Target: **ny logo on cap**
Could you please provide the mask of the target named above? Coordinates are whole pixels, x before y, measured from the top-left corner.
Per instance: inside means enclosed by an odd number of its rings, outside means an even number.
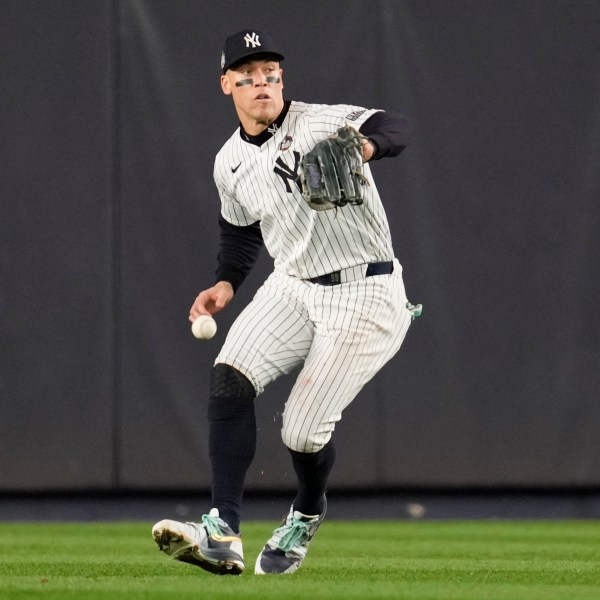
[[[253,49],[261,46],[260,40],[259,42],[259,37],[254,31],[252,34],[248,33],[245,35],[244,40],[248,49],[251,45]]]

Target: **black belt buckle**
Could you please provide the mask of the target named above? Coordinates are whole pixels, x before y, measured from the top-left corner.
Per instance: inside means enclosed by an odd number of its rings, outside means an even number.
[[[391,274],[393,271],[393,261],[388,261],[386,262],[371,263],[367,265],[366,277],[375,276],[373,275]],[[309,279],[311,283],[328,286],[337,285],[341,283],[341,271],[338,271],[330,273],[324,275]]]
[[[366,277],[378,275],[389,274],[393,273],[393,262],[391,261],[384,262],[372,263],[367,266]]]

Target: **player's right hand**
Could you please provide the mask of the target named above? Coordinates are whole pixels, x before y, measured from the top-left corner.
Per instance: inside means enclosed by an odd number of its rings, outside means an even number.
[[[193,322],[201,315],[211,316],[221,310],[230,302],[234,295],[234,290],[230,283],[226,281],[220,281],[213,286],[199,293],[194,302],[190,310],[189,320]]]

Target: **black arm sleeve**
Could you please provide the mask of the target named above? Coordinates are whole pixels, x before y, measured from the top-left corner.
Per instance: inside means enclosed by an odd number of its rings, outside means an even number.
[[[377,160],[383,157],[391,157],[396,156],[401,153],[407,145],[410,137],[411,129],[411,124],[409,120],[401,115],[382,111],[378,111],[365,121],[360,128],[360,133],[367,137],[376,147],[376,152],[370,160]]]
[[[230,224],[221,215],[219,219],[220,233],[220,246],[217,260],[216,281],[226,281],[230,282],[235,292],[243,282],[258,258],[259,252],[263,245],[263,240],[259,221],[247,226],[237,226]]]

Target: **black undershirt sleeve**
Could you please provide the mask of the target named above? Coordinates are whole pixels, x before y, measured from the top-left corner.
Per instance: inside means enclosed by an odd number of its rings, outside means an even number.
[[[366,137],[376,146],[376,152],[370,160],[377,160],[384,157],[391,157],[396,156],[401,153],[407,145],[409,141],[411,130],[411,123],[407,118],[399,114],[382,111],[378,111],[365,121],[358,131]]]
[[[262,232],[258,221],[248,226],[237,226],[233,225],[220,216],[219,220],[220,234],[220,245],[217,260],[216,281],[228,281],[232,286],[235,292],[243,282],[255,263],[263,246]]]

